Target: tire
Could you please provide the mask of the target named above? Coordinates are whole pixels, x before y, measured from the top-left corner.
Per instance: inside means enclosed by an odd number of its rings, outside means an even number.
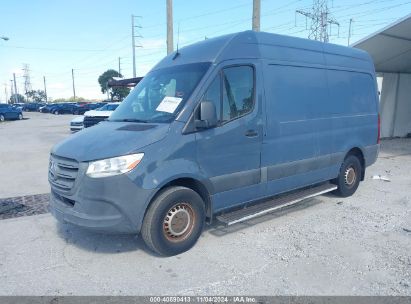
[[[57,110],[56,109],[53,113],[53,114],[58,115],[59,115],[59,111]]]
[[[79,111],[77,110],[75,111],[74,111],[73,115],[79,115]]]
[[[333,192],[340,197],[348,197],[354,194],[358,187],[361,179],[362,166],[360,161],[358,157],[354,155],[348,155],[345,159],[340,169],[339,175],[334,182],[339,188]]]
[[[5,118],[3,114],[0,114],[0,122],[4,122],[5,120]]]
[[[150,206],[144,218],[141,233],[143,240],[150,249],[159,254],[165,256],[170,256],[179,254],[188,250],[196,243],[202,232],[205,220],[205,209],[204,202],[198,193],[186,187],[177,186],[164,189],[159,193]]]
[[[22,120],[23,119],[23,115],[21,114],[19,114],[18,119],[18,120]]]

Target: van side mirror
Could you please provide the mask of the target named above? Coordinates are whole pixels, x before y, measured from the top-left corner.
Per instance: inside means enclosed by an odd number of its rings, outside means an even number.
[[[216,108],[214,103],[210,101],[202,101],[200,104],[200,118],[199,120],[195,120],[195,127],[201,129],[215,127],[217,124],[217,117]]]

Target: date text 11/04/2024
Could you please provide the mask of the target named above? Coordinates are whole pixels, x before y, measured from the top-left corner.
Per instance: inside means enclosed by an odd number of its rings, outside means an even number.
[[[162,297],[150,297],[150,303],[255,303],[257,302],[256,298],[252,297],[244,296],[233,296],[229,297],[221,296],[198,296],[194,297],[186,296],[166,296]]]

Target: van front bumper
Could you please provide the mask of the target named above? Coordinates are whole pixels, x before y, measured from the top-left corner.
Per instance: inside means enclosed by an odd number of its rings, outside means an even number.
[[[140,231],[146,208],[154,190],[148,190],[140,188],[124,174],[122,175],[105,178],[91,178],[87,176],[83,176],[80,182],[70,194],[52,188],[50,196],[50,203],[49,208],[54,217],[61,222],[68,223],[95,231],[113,233],[139,233]]]

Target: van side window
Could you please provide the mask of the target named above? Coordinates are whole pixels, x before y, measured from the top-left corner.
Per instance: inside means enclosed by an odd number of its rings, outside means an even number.
[[[250,66],[236,66],[232,67],[224,68],[222,73],[223,81],[223,92],[222,115],[222,121],[225,122],[244,115],[252,111],[254,103],[254,69]]]
[[[250,66],[237,66],[233,67],[224,68],[214,79],[207,89],[202,98],[202,100],[212,101],[215,105],[217,113],[218,122],[220,123],[229,121],[236,118],[244,115],[252,111],[254,103],[254,69]],[[223,88],[223,94],[221,97],[221,88]]]

